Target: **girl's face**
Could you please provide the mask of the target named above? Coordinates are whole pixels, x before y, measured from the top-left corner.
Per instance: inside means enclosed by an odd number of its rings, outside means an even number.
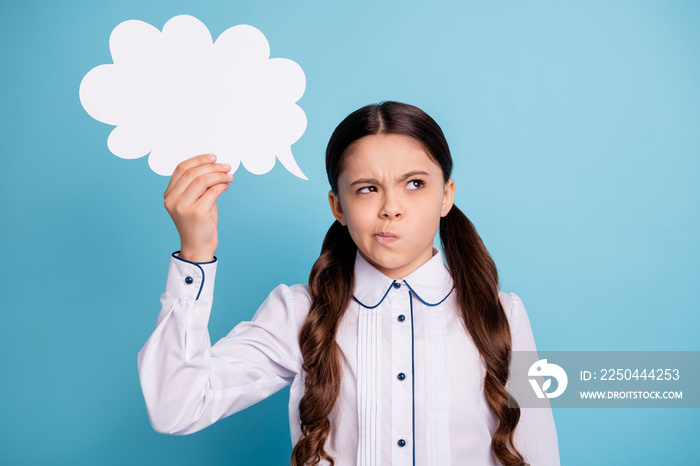
[[[379,134],[366,136],[356,141],[348,147],[338,181],[338,193],[329,191],[329,200],[333,214],[340,223],[346,226],[361,255],[385,275],[393,279],[403,278],[432,258],[432,246],[440,221],[452,207],[455,187],[452,179],[444,182],[441,167],[433,161],[417,141],[408,136],[396,134]]]

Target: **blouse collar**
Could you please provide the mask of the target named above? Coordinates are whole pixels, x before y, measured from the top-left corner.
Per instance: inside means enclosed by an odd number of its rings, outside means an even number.
[[[433,254],[432,258],[404,278],[395,280],[386,276],[371,264],[357,250],[354,268],[354,276],[355,282],[354,297],[361,305],[367,308],[375,308],[382,302],[395,283],[408,286],[415,296],[427,305],[434,306],[444,301],[453,289],[452,277],[444,263],[442,253],[438,248],[433,247]]]

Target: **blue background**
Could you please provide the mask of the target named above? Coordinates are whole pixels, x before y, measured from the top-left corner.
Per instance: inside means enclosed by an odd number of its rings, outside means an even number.
[[[332,130],[347,113],[365,104],[389,99],[414,103],[430,113],[443,127],[455,157],[456,203],[473,220],[500,269],[503,290],[517,292],[526,304],[539,350],[699,350],[698,309],[700,214],[700,3],[689,1],[512,1],[457,2],[200,1],[39,2],[4,0],[0,9],[0,175],[0,243],[3,247],[2,354],[0,464],[286,464],[291,450],[286,409],[288,390],[198,433],[183,437],[159,435],[150,428],[137,376],[136,354],[154,329],[171,253],[179,248],[178,234],[161,201],[169,179],[149,171],[146,158],[123,161],[107,151],[106,140],[112,128],[90,118],[79,103],[80,79],[94,66],[112,62],[107,41],[113,28],[126,19],[139,19],[160,28],[173,16],[190,13],[206,24],[214,37],[235,24],[251,24],[267,35],[273,57],[291,58],[302,66],[308,87],[299,103],[308,116],[308,130],[292,149],[309,182],[296,178],[279,165],[263,178],[240,171],[220,202],[219,268],[210,332],[215,341],[241,320],[249,318],[276,284],[305,282],[331,220],[322,155]],[[696,464],[697,409],[560,409],[554,411],[563,465]]]

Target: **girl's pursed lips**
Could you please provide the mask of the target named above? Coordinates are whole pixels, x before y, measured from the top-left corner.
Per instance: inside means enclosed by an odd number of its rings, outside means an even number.
[[[386,232],[382,232],[374,235],[376,240],[379,244],[386,245],[398,240],[398,236],[392,233]]]

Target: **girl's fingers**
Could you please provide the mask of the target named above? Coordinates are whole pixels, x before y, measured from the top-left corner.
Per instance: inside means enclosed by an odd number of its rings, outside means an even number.
[[[225,174],[231,169],[229,164],[211,163],[204,163],[198,164],[194,164],[181,173],[179,168],[173,174],[170,182],[164,194],[164,198],[172,194],[179,196],[185,192],[192,183],[202,176],[213,173]],[[177,167],[187,167],[186,162],[194,161],[201,156],[197,156],[182,163]],[[202,183],[201,180],[196,182]],[[210,185],[205,186],[209,187]]]
[[[168,195],[172,189],[186,172],[190,169],[196,166],[213,162],[210,158],[211,154],[202,154],[190,158],[178,164],[171,176],[169,184],[165,191],[164,196]]]
[[[204,154],[192,157],[180,163],[176,168],[171,176],[170,181],[164,195],[164,197],[168,195],[187,173],[194,169],[199,167],[216,166],[214,163],[217,157],[213,154]]]
[[[178,199],[178,203],[184,205],[191,205],[195,203],[213,187],[219,184],[224,184],[232,181],[232,176],[224,172],[216,172],[199,175],[185,186],[184,185],[185,177],[175,188],[172,195]],[[184,191],[179,192],[182,187],[184,187]]]
[[[206,211],[210,211],[218,198],[230,185],[227,183],[221,183],[213,186],[206,190],[204,194],[200,196],[196,203],[201,206],[201,210]]]

